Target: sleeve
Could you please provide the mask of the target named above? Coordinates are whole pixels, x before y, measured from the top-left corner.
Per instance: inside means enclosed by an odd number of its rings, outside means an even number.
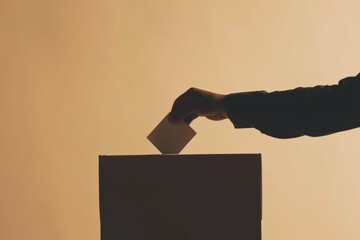
[[[273,92],[259,91],[236,93],[227,95],[224,100],[224,106],[228,116],[235,128],[254,128],[267,135],[278,138],[293,138],[305,135],[314,137],[326,135],[355,128],[360,126],[360,73],[357,76],[344,78],[334,85],[330,85],[310,87],[301,87],[290,90]]]

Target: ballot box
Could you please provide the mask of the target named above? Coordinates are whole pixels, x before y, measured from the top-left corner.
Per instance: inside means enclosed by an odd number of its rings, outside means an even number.
[[[175,155],[145,155],[99,156],[99,176],[101,239],[106,240],[245,240],[261,240],[262,203],[261,158],[261,154],[217,154]]]

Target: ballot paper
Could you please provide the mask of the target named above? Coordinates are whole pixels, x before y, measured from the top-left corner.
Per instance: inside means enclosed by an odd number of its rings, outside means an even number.
[[[196,133],[186,122],[182,120],[175,124],[171,123],[167,120],[168,114],[163,119],[147,137],[148,140],[163,154],[179,154],[182,150],[192,139],[196,134]]]

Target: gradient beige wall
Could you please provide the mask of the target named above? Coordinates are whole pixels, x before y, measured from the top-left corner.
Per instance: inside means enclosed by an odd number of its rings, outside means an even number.
[[[297,87],[337,83],[341,78],[359,73],[360,39],[360,2],[356,0],[255,1],[139,0],[118,1],[42,0],[1,0],[0,5],[0,103],[1,108],[0,239],[12,240],[25,239],[42,239],[63,240],[82,239],[99,240],[98,178],[98,154],[153,154],[158,152],[145,138],[168,111],[177,96],[192,86],[222,93],[256,90],[283,90]],[[253,129],[235,130],[229,121],[215,122],[200,119],[191,124],[198,134],[182,153],[263,153],[263,240],[341,239],[360,240],[360,149],[360,129],[317,138],[303,137],[286,141],[269,137]]]

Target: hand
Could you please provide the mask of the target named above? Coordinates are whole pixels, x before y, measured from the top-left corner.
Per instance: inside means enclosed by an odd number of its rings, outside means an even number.
[[[218,94],[211,92],[195,88],[192,87],[185,92],[176,99],[173,104],[172,109],[168,117],[169,122],[174,123],[179,123],[180,120],[184,120],[185,122],[189,124],[195,119],[200,116],[203,116],[211,120],[216,120],[214,121],[222,120],[228,118],[225,110],[224,103],[224,99],[226,95]]]

